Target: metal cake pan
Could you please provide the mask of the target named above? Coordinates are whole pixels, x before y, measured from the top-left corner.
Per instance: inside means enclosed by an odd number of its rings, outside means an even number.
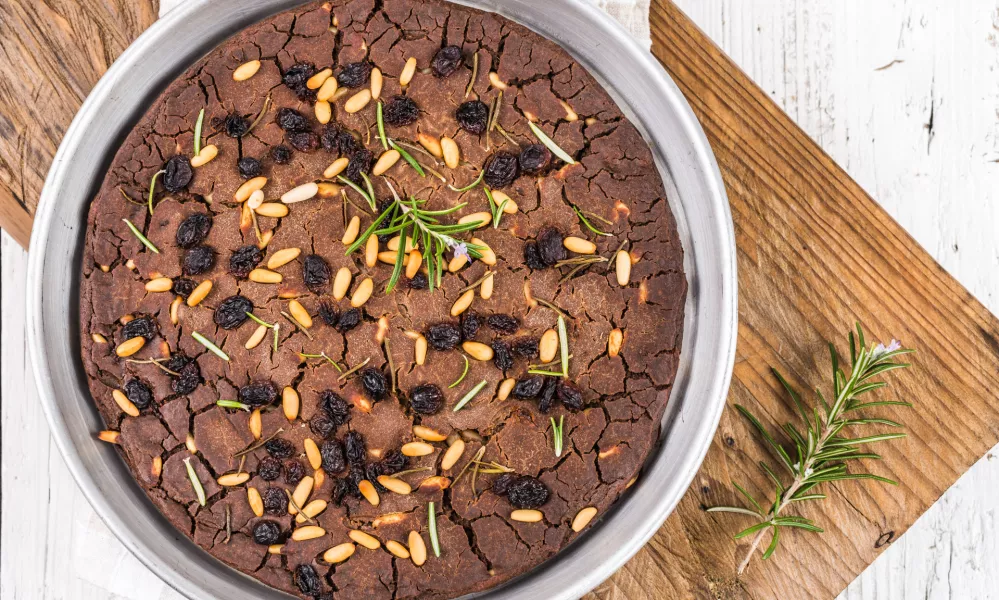
[[[653,536],[688,488],[707,451],[723,409],[733,367],[737,328],[737,273],[733,226],[720,172],[701,128],[681,92],[660,65],[604,12],[579,0],[468,0],[460,3],[503,15],[562,45],[603,84],[652,146],[679,229],[689,287],[679,370],[662,426],[661,444],[654,448],[640,479],[619,503],[581,538],[538,568],[479,597],[531,599],[578,598],[614,573]],[[156,23],[129,47],[98,82],[67,131],[48,174],[33,227],[27,284],[28,346],[42,403],[54,438],[79,486],[98,514],[130,551],[175,589],[193,599],[261,599],[287,596],[217,561],[173,528],[149,501],[114,448],[94,438],[103,426],[88,390],[80,357],[78,306],[80,267],[89,205],[118,146],[158,93],[187,67],[235,32],[272,14],[304,3],[299,0],[190,0]]]

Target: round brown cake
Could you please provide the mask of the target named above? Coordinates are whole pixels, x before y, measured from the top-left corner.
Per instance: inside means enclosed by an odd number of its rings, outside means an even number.
[[[170,523],[214,557],[282,591],[313,598],[450,598],[495,586],[540,564],[598,521],[634,480],[657,438],[679,357],[686,287],[676,227],[650,149],[600,85],[557,45],[502,17],[436,0],[338,0],[288,11],[248,28],[219,46],[166,88],[122,143],[90,208],[80,296],[82,356],[94,400],[108,428],[98,438],[117,445],[139,484]]]

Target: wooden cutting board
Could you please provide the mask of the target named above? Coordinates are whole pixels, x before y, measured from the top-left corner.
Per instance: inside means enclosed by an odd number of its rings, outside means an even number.
[[[703,506],[739,503],[729,482],[734,478],[760,497],[773,492],[757,462],[773,459],[733,409],[726,410],[705,463],[678,508],[655,537],[633,560],[591,594],[590,598],[828,598],[836,595],[999,439],[999,323],[872,200],[731,61],[668,0],[652,0],[650,19],[654,51],[688,98],[716,154],[729,195],[738,245],[740,330],[735,371],[728,403],[748,406],[772,429],[795,416],[769,369],[776,366],[802,391],[829,384],[828,339],[846,353],[845,332],[859,320],[873,339],[897,337],[918,350],[911,369],[893,374],[882,398],[913,401],[915,409],[880,413],[908,425],[909,438],[877,447],[885,460],[865,467],[902,482],[898,487],[851,482],[824,489],[830,498],[801,508],[800,514],[816,520],[827,533],[788,532],[778,553],[764,564],[757,559],[740,578],[735,573],[747,545],[734,543],[730,535],[749,524],[742,516],[703,512]],[[11,0],[0,3],[0,128],[0,225],[26,246],[41,185],[60,138],[86,94],[117,55],[156,18],[155,0]]]

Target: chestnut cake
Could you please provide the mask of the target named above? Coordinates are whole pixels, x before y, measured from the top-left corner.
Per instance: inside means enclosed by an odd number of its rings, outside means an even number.
[[[557,45],[502,17],[436,0],[338,0],[299,7],[251,26],[219,46],[168,86],[124,139],[89,210],[80,299],[82,357],[93,397],[107,427],[97,438],[115,444],[151,501],[173,525],[215,558],[275,588],[303,598],[451,598],[496,586],[544,562],[595,523],[634,481],[655,442],[678,364],[686,286],[676,225],[649,147],[598,83]]]

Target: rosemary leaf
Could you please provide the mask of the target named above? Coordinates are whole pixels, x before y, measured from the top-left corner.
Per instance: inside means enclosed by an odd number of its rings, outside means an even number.
[[[152,252],[158,254],[160,253],[158,249],[149,239],[144,236],[132,222],[126,218],[127,219],[122,219],[134,235]]]
[[[464,396],[458,402],[453,409],[453,412],[457,412],[469,402],[484,388],[488,381],[484,379],[474,387]]]
[[[193,331],[191,335],[197,341],[207,348],[207,349],[220,358],[226,361],[230,360],[229,356],[215,344],[196,331]]]
[[[564,415],[560,415],[559,423],[557,426],[554,417],[550,417],[553,435],[553,443],[555,456],[560,458],[563,450],[564,417]]]
[[[376,205],[376,195],[374,190],[372,181],[365,172],[361,171],[360,174],[361,178],[364,180],[369,200],[370,198],[370,205],[372,210],[375,211],[377,210]]]
[[[219,400],[215,403],[220,407],[241,410],[248,412],[250,412],[250,407],[247,405],[234,400]]]
[[[151,181],[148,196],[148,209],[150,216],[152,215],[154,210],[153,206],[153,202],[156,182],[160,174],[164,174],[166,170],[160,170],[153,174]]]
[[[186,469],[199,503],[202,507],[206,505],[206,495],[202,484],[195,471],[194,467],[190,464],[191,457],[186,457],[184,461]]]
[[[373,198],[363,189],[355,183],[342,175],[338,175],[337,179],[353,189],[365,199],[371,208],[371,210],[377,212],[377,207]]]
[[[547,147],[551,152],[566,163],[571,165],[577,162],[567,153],[562,149],[548,136],[538,127],[532,122],[528,120],[528,126],[541,143]]]
[[[428,526],[432,548],[436,557],[440,557],[440,548],[436,524],[435,502],[429,502],[428,507]]]
[[[202,108],[199,113],[198,119],[197,119],[194,131],[194,140],[193,144],[194,156],[198,156],[200,153],[203,122],[206,109]]]
[[[558,332],[560,343],[560,351],[562,370],[561,376],[564,378],[568,378],[568,370],[569,358],[567,333],[564,316],[560,315],[558,317]]]
[[[376,107],[376,115],[378,134],[384,150],[388,150],[389,147],[385,132],[383,117],[383,103],[379,100]]]
[[[458,379],[448,386],[448,389],[452,389],[461,383],[467,374],[468,373],[470,362],[465,354],[461,354],[465,361],[464,365],[464,369],[461,375]]]
[[[582,211],[575,206],[571,206],[576,213],[581,222],[591,231],[597,235],[609,237],[613,237],[613,234],[604,232],[598,229],[590,223],[590,222],[584,215]]]
[[[484,170],[480,170],[478,177],[471,183],[463,187],[458,188],[448,183],[448,188],[456,192],[465,192],[470,190],[474,188],[480,184],[484,177]]]
[[[423,168],[417,160],[407,151],[390,139],[388,139],[388,144],[399,153],[402,158],[422,177],[427,176]]]

